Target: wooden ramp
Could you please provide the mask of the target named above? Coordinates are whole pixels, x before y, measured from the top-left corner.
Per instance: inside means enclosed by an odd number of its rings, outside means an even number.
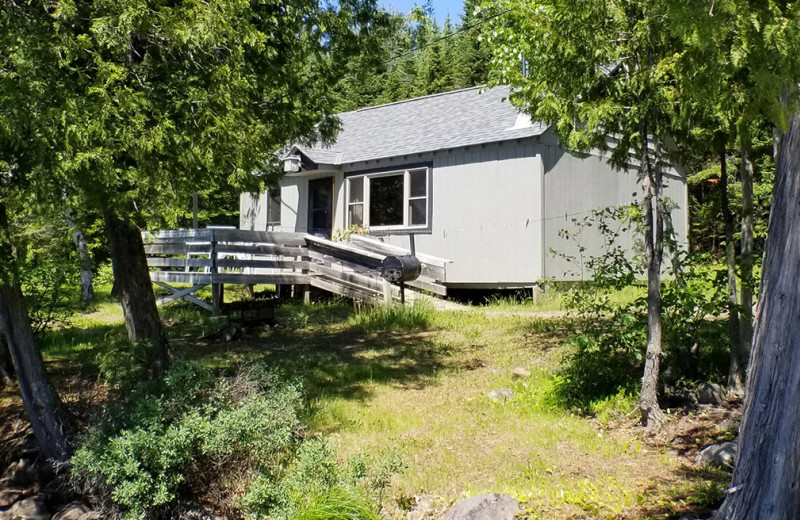
[[[336,242],[304,234],[224,229],[198,229],[194,230],[170,230],[143,234],[153,283],[168,290],[170,294],[157,300],[159,305],[180,299],[186,299],[216,314],[220,312],[225,284],[254,285],[258,284],[291,285],[303,291],[307,299],[311,287],[372,304],[400,301],[400,288],[381,279],[378,267],[386,256],[409,253],[371,238],[356,236],[347,243]],[[407,287],[439,296],[446,296],[446,267],[449,261],[422,254],[416,254],[422,264],[422,274],[416,281],[406,283]],[[196,291],[210,285],[212,289],[212,304],[207,303],[196,296]]]

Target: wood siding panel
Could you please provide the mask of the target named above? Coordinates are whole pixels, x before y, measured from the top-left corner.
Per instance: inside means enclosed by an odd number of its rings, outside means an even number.
[[[267,220],[267,200],[266,193],[240,193],[240,220],[239,229],[250,230],[257,230],[261,231],[266,230]]]
[[[506,143],[502,146],[494,144],[467,150],[457,150],[435,157],[432,183],[434,202],[432,218],[433,228],[431,235],[419,235],[415,238],[417,251],[453,260],[447,267],[447,283],[464,284],[505,283],[530,285],[539,280],[541,271],[541,228],[532,224],[526,225],[526,221],[539,220],[541,183],[537,156],[526,152],[522,143]],[[386,237],[385,242],[408,248],[409,238],[404,236]]]
[[[545,239],[544,246],[547,251],[551,249],[567,255],[579,256],[576,232],[578,228],[573,221],[590,217],[593,210],[629,204],[638,203],[641,198],[637,169],[632,167],[622,171],[612,169],[604,159],[593,155],[573,154],[554,146],[543,146],[545,159]],[[685,180],[679,177],[665,176],[665,195],[677,204],[678,208],[674,211],[673,218],[679,243],[685,242],[687,227],[687,194]],[[559,280],[574,279],[591,276],[588,272],[581,273],[579,261],[567,262],[563,257],[547,252],[545,262],[545,276]],[[580,246],[587,248],[583,258],[598,254],[605,242],[593,227],[582,233]],[[635,242],[640,239],[632,228],[621,237],[621,244],[634,255]],[[568,230],[572,238],[566,239],[559,236],[560,230]]]

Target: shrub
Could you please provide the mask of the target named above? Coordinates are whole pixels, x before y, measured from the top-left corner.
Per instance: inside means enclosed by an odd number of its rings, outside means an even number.
[[[215,384],[209,373],[197,365],[181,363],[171,369],[162,381],[146,383],[127,391],[106,408],[106,418],[84,437],[73,459],[75,478],[84,480],[101,495],[107,496],[126,518],[144,518],[171,505],[179,497],[189,478],[223,462],[244,461],[246,471],[250,464],[266,468],[278,467],[289,459],[299,421],[300,395],[296,386],[281,381],[278,377],[262,368],[254,367],[241,371],[238,375]]]
[[[576,316],[577,332],[565,342],[574,348],[574,353],[565,360],[555,388],[556,396],[565,405],[587,411],[596,410],[596,405],[614,396],[634,394],[640,385],[647,334],[646,294],[633,294],[630,290],[642,276],[641,265],[630,259],[630,255],[618,242],[621,233],[626,230],[631,217],[637,218],[635,212],[619,208],[599,211],[581,221],[572,221],[579,231],[571,235],[564,235],[580,244],[580,234],[584,229],[592,227],[599,231],[605,243],[602,255],[580,259],[581,268],[589,270],[592,279],[572,286],[564,299],[565,308]],[[662,380],[694,382],[722,379],[726,374],[728,355],[727,323],[721,317],[725,310],[725,268],[705,255],[689,255],[679,251],[673,255],[673,279],[662,279]],[[630,297],[620,298],[626,292]]]
[[[376,463],[357,455],[345,464],[337,460],[333,448],[324,437],[306,440],[298,449],[295,461],[286,473],[279,478],[269,474],[262,474],[244,497],[245,508],[256,518],[273,518],[277,520],[337,520],[376,520],[380,518],[379,511],[380,498],[391,476],[400,469],[399,459],[392,455]]]
[[[44,249],[32,251],[22,269],[22,286],[34,334],[39,334],[56,324],[67,322],[74,313],[79,294],[80,282],[79,273],[75,256],[54,246]]]
[[[354,324],[367,330],[378,331],[403,330],[419,330],[429,328],[433,320],[434,311],[433,307],[429,302],[418,300],[409,305],[391,305],[370,307],[354,316],[352,320]]]

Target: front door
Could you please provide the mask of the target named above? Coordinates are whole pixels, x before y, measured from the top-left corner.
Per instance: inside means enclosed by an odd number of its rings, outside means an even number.
[[[312,235],[330,239],[332,234],[333,220],[333,211],[334,177],[309,180],[309,204],[308,227],[308,233]]]

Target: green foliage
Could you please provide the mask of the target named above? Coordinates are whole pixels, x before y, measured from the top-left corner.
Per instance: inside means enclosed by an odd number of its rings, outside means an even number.
[[[79,289],[80,280],[74,255],[60,256],[47,251],[32,254],[22,268],[22,286],[32,327],[35,334],[41,333],[53,325],[67,322],[74,312]]]
[[[429,328],[433,320],[434,310],[431,304],[423,300],[418,300],[409,305],[390,305],[369,307],[365,310],[353,316],[352,323],[367,330],[376,331],[407,330],[423,330]]]
[[[79,269],[80,263],[65,220],[60,214],[50,214],[45,217],[32,213],[30,208],[21,208],[12,201],[7,201],[22,211],[16,212],[16,218],[11,224],[11,231],[16,234],[14,251],[19,270],[18,280],[21,284],[33,330],[38,334],[57,324],[63,324],[73,315],[79,298],[80,284]]]
[[[365,235],[369,234],[369,229],[362,226],[356,225],[351,225],[350,227],[344,230],[342,229],[337,229],[334,234],[333,240],[339,242],[344,242],[348,240],[352,235]]]
[[[646,293],[642,291],[630,298],[613,297],[621,291],[636,285],[643,274],[641,266],[635,262],[620,240],[638,218],[630,208],[617,208],[597,211],[583,219],[573,221],[573,233],[568,236],[578,244],[579,256],[560,255],[591,275],[589,280],[573,285],[564,297],[564,308],[575,316],[578,331],[564,342],[574,349],[574,354],[566,359],[556,382],[555,393],[565,405],[596,413],[604,408],[603,402],[634,394],[641,378],[647,334]],[[678,250],[673,255],[673,278],[661,282],[663,338],[662,379],[672,383],[679,380],[685,383],[723,380],[726,374],[728,357],[726,323],[723,315],[727,310],[725,297],[726,267],[712,261],[707,254],[688,255]],[[585,256],[581,243],[583,234],[590,231],[601,235],[603,245],[601,254]]]
[[[489,54],[484,43],[480,41],[478,28],[462,30],[474,22],[474,2],[468,2],[461,24],[453,24],[448,18],[442,27],[435,19],[431,3],[415,6],[406,16],[392,15],[391,24],[378,32],[380,60],[358,58],[350,61],[336,89],[339,95],[339,109],[345,111],[486,84]]]
[[[724,223],[721,217],[720,166],[719,157],[715,155],[696,166],[695,172],[688,178],[690,231],[689,242],[692,251],[710,253],[714,259],[724,255]],[[754,235],[754,256],[757,261],[762,258],[772,196],[774,169],[772,129],[768,124],[761,124],[753,132],[753,144],[751,155],[754,165],[754,209],[753,213]],[[735,221],[742,221],[742,200],[741,181],[734,177],[728,181],[728,195]],[[735,156],[736,150],[732,150],[728,154],[728,171],[738,171],[741,161]],[[736,225],[734,237],[738,249],[741,238],[740,228]]]
[[[97,364],[101,377],[108,383],[115,386],[128,388],[134,386],[146,376],[146,363],[148,359],[148,346],[139,342],[131,342],[126,338],[105,337],[108,347],[97,356]]]
[[[314,0],[243,2],[231,0],[142,7],[138,0],[113,2],[70,0],[54,4],[37,0],[25,5],[5,4],[0,12],[0,144],[1,160],[13,172],[14,188],[56,202],[67,196],[75,208],[84,205],[128,220],[133,216],[151,226],[162,226],[184,219],[193,192],[198,191],[204,200],[226,197],[259,187],[268,176],[251,175],[255,170],[277,175],[276,149],[295,139],[330,140],[337,130],[332,89],[349,57],[372,54],[372,32],[384,24],[372,0],[339,2],[335,5]]]
[[[664,354],[663,367],[664,379],[672,384],[679,379],[690,382],[714,381],[723,382],[727,376],[727,365],[730,353],[726,313],[727,309],[726,294],[727,272],[723,260],[714,261],[706,254],[698,253],[693,255],[681,254],[679,259],[680,269],[679,278],[662,283],[663,350]]]
[[[290,455],[299,421],[300,396],[296,386],[281,382],[277,376],[258,366],[243,369],[235,376],[223,379],[216,384],[210,374],[197,365],[180,362],[170,370],[162,381],[151,382],[125,389],[108,402],[104,421],[93,427],[80,443],[73,460],[75,477],[83,479],[101,494],[106,494],[126,518],[143,518],[174,503],[192,476],[206,472],[210,464],[244,462],[265,470],[277,471]]]
[[[309,503],[294,516],[294,520],[378,520],[382,518],[366,497],[354,488],[342,487],[336,487],[323,496],[315,496]]]
[[[272,475],[262,474],[255,482],[243,500],[246,509],[257,518],[269,517],[278,520],[316,519],[371,520],[380,518],[378,501],[369,497],[370,492],[377,499],[388,484],[389,479],[398,469],[397,463],[379,464],[371,471],[369,462],[360,456],[355,457],[346,464],[337,461],[335,452],[328,441],[323,438],[314,438],[303,443],[298,450],[294,464],[281,478],[277,479]]]

